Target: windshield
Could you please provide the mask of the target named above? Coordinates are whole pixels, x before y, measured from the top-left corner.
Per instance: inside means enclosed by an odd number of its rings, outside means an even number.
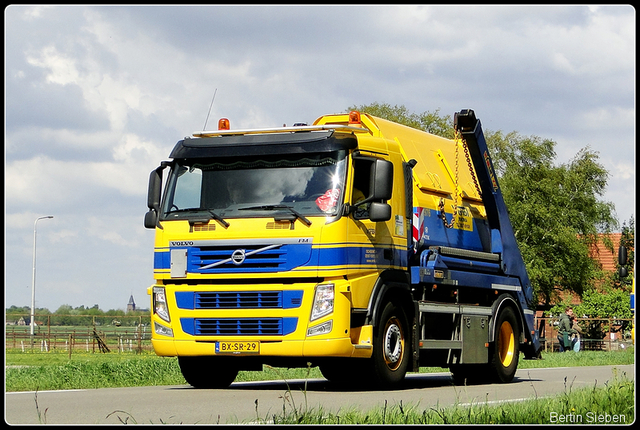
[[[284,155],[231,159],[178,161],[173,167],[166,189],[161,219],[186,219],[194,214],[225,218],[256,217],[271,212],[290,212],[308,216],[337,215],[341,207],[345,176],[345,150],[332,153],[308,154],[292,156]]]

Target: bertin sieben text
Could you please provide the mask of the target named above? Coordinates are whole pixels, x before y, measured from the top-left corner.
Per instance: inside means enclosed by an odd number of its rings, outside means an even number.
[[[566,414],[562,414],[555,412],[551,412],[549,417],[550,423],[574,423],[578,424],[582,423],[589,424],[606,424],[610,423],[623,424],[627,423],[626,415],[622,414],[614,414],[590,412],[583,414],[578,414],[572,413]]]

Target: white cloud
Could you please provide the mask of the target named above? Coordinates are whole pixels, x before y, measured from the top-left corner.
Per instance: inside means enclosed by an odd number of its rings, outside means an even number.
[[[66,272],[54,281],[57,295],[39,297],[53,308],[79,298],[64,294],[68,284],[91,286],[75,294],[88,296],[77,304],[93,304],[96,291],[109,291],[102,308],[124,306],[133,286],[144,288],[151,282],[153,233],[141,227],[149,172],[167,157],[176,141],[202,128],[214,91],[218,89],[207,128],[215,128],[219,117],[229,117],[233,128],[273,127],[296,121],[310,122],[322,114],[344,111],[349,105],[382,102],[406,106],[416,112],[438,109],[447,116],[462,108],[474,108],[486,128],[532,134],[557,141],[560,161],[567,161],[586,145],[601,153],[603,163],[612,173],[608,198],[616,203],[620,219],[628,219],[636,206],[628,194],[635,194],[635,12],[631,6],[383,6],[100,6],[8,7],[5,15],[6,55],[5,217],[7,249],[7,283],[29,284],[33,220],[46,213],[56,216],[42,231],[42,268]],[[113,287],[113,267],[117,267],[120,286]],[[23,304],[8,292],[8,304]]]
[[[64,85],[77,82],[80,76],[76,66],[76,59],[64,55],[58,52],[54,46],[46,46],[39,51],[39,55],[27,56],[26,59],[29,64],[49,70],[46,76],[46,82]]]
[[[581,110],[577,115],[573,126],[578,127],[580,126],[587,130],[623,129],[630,124],[635,123],[635,109],[631,108],[626,108],[619,106],[600,106]],[[616,136],[611,136],[611,138],[616,138]]]
[[[88,237],[94,237],[100,240],[120,247],[133,248],[141,248],[140,240],[142,236],[141,231],[131,231],[131,219],[127,218],[128,223],[122,223],[123,217],[101,217],[91,216],[86,221],[86,227],[81,228]],[[134,219],[139,223],[142,217]]]
[[[11,161],[5,166],[6,194],[6,200],[11,205],[30,206],[48,204],[54,205],[58,202],[74,202],[78,204],[93,193],[101,193],[103,188],[112,189],[124,195],[136,195],[142,198],[146,192],[146,184],[149,172],[141,168],[141,164],[132,161],[126,163],[67,161],[55,160],[42,156],[38,156],[32,159]]]

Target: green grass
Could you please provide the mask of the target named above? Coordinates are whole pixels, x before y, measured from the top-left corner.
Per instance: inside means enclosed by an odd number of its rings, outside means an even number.
[[[70,360],[67,352],[63,351],[41,352],[37,350],[28,350],[22,353],[20,349],[9,349],[5,353],[7,367],[5,373],[6,391],[24,391],[78,389],[159,385],[178,385],[185,384],[175,357],[158,357],[152,352],[145,352],[138,354],[131,352],[101,354],[73,352]],[[519,369],[532,368],[634,364],[633,347],[622,351],[588,351],[560,353],[542,353],[543,360],[520,360]],[[244,371],[239,373],[236,381],[243,381],[311,379],[323,378],[318,368],[304,369],[273,369],[266,367],[264,371]],[[437,368],[421,368],[421,373],[444,372],[448,369]]]
[[[52,350],[48,352],[43,352],[38,348],[33,350],[27,349],[23,352],[19,349],[8,349],[5,353],[6,366],[35,366],[62,365],[74,362],[96,363],[135,359],[140,360],[151,358],[160,358],[152,351],[144,351],[140,354],[128,351],[120,353],[116,351],[104,354],[98,352],[94,353],[77,350],[73,351],[70,359],[67,351],[60,349]]]
[[[635,419],[634,402],[635,398],[633,381],[625,378],[617,378],[604,385],[572,390],[571,386],[565,387],[565,392],[560,395],[542,398],[533,398],[524,401],[503,403],[498,405],[480,402],[470,405],[458,403],[451,407],[422,409],[415,405],[398,404],[376,408],[368,411],[361,411],[355,408],[332,412],[325,411],[321,408],[307,408],[285,403],[282,413],[262,418],[258,417],[252,422],[261,423],[286,424],[483,424],[555,424],[563,423],[582,424],[599,424],[614,423],[631,424]]]
[[[59,357],[55,357],[58,364],[34,365],[6,369],[5,379],[6,383],[6,391],[32,391],[121,387],[185,384],[184,379],[181,374],[175,358],[165,358],[148,355],[144,357],[101,357],[97,359],[83,359],[79,357],[66,362],[59,361]]]

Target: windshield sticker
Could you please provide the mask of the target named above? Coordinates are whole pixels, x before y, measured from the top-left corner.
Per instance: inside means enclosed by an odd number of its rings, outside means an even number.
[[[334,209],[337,204],[340,193],[340,189],[333,189],[327,190],[324,194],[316,199],[316,203],[319,208],[324,212],[330,212]]]

